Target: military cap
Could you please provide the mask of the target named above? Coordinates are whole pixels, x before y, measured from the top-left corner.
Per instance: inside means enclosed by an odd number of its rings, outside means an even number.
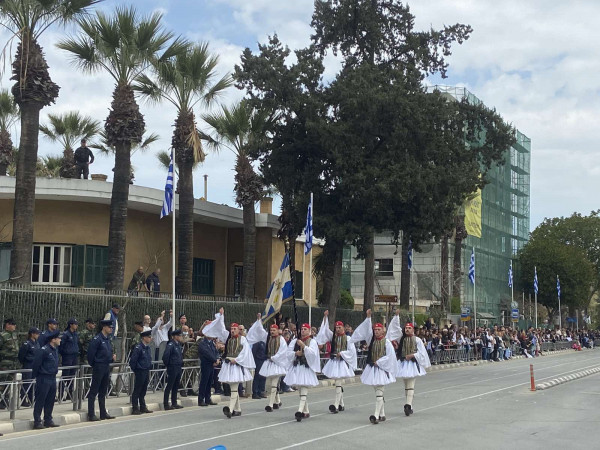
[[[29,330],[29,334],[40,334],[40,330],[36,327],[31,327]]]
[[[186,317],[186,314],[184,313],[179,316],[179,320],[184,317]]]
[[[97,323],[91,318],[87,318],[85,321],[85,323],[89,323],[93,324]]]
[[[10,325],[16,325],[16,321],[12,318],[7,318],[9,319],[5,319],[4,324],[7,325],[7,324]]]
[[[142,326],[143,328],[143,322],[141,321],[137,321],[133,323],[135,324],[134,325]]]
[[[140,337],[147,337],[151,336],[151,330],[146,330],[148,331],[145,331],[141,333],[140,332]]]
[[[102,320],[101,319],[100,324],[102,327],[107,326],[111,326],[112,328],[112,321],[107,319],[106,320]]]
[[[172,337],[173,336],[181,335],[182,333],[181,329],[177,329],[171,332]]]
[[[61,337],[60,334],[61,333],[57,330],[55,330],[53,331],[48,333],[47,337],[47,341],[49,341],[53,339]]]
[[[118,304],[116,303],[112,305],[113,310],[114,309],[118,309],[120,310],[121,308],[122,307]]]
[[[67,323],[68,326],[73,325],[73,324],[78,325],[78,321],[74,318],[70,318]]]
[[[55,318],[49,318],[46,322],[47,326],[49,324],[56,324],[57,326],[58,322]]]

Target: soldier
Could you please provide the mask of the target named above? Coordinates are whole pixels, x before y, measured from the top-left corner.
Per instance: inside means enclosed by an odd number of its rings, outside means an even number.
[[[80,356],[81,364],[87,364],[87,351],[89,347],[90,341],[94,338],[95,334],[95,330],[96,324],[94,320],[88,317],[85,322],[86,329],[79,333]]]
[[[198,366],[198,342],[195,337],[192,329],[189,329],[188,333],[188,339],[185,345],[184,354],[184,360],[189,360],[184,362],[184,366],[189,367]],[[198,370],[193,370],[191,375],[190,386],[186,393],[189,397],[190,396],[194,395],[194,389],[198,382]],[[182,333],[185,334],[185,331]]]
[[[10,318],[4,321],[4,331],[0,335],[0,371],[5,370],[16,370],[20,368],[18,357],[19,348],[18,339],[16,331],[16,323],[14,319]],[[8,395],[4,395],[0,397],[0,409],[6,409],[9,405],[5,403],[8,399]],[[0,376],[0,381],[10,381],[13,377],[10,375]],[[9,389],[10,386],[6,385],[4,389]]]
[[[136,345],[131,354],[129,364],[135,375],[133,392],[132,393],[132,415],[138,415],[145,413],[150,413],[154,412],[147,408],[145,400],[149,379],[149,375],[152,364],[152,359],[151,350],[149,346],[152,340],[151,331],[147,330],[140,334],[141,341]]]
[[[134,323],[134,335],[131,341],[131,342],[129,349],[130,354],[134,349],[141,341],[141,334],[144,329],[143,322],[139,321]]]
[[[33,415],[34,417],[34,429],[54,428],[60,426],[53,422],[52,414],[56,392],[56,375],[58,371],[59,361],[57,348],[61,340],[58,329],[54,331],[47,333],[47,344],[42,347],[36,354],[33,364],[33,376],[36,377],[35,400]],[[42,409],[44,410],[44,420],[43,425],[41,417]]]
[[[28,333],[28,340],[22,344],[19,350],[18,357],[19,360],[22,365],[23,369],[32,369],[36,351],[40,348],[39,344],[37,341],[40,331],[37,327],[31,327]],[[23,384],[22,391],[22,398],[24,398],[22,405],[24,407],[30,406],[33,398],[33,384],[30,380],[33,378],[31,372],[23,372],[22,375]]]
[[[164,410],[181,409],[182,405],[177,404],[177,395],[181,378],[183,362],[183,353],[181,345],[181,330],[175,330],[171,332],[171,340],[168,342],[163,355],[162,360],[166,368],[167,376],[167,384],[164,391]],[[169,396],[171,396],[171,405],[169,405]]]
[[[38,340],[40,347],[44,346],[47,342],[47,337],[49,333],[53,333],[54,331],[58,329],[58,322],[55,318],[50,318],[46,321],[46,325],[47,329],[42,332],[39,337]]]
[[[110,363],[117,359],[113,351],[110,337],[112,332],[112,320],[101,320],[100,324],[102,328],[101,332],[96,335],[90,344],[87,353],[88,362],[92,368],[92,377],[91,384],[88,396],[88,421],[95,421],[115,418],[108,414],[105,405],[105,400],[110,380]],[[100,412],[100,419],[95,414],[95,400],[97,395]]]
[[[67,327],[61,338],[61,342],[58,350],[62,360],[61,364],[63,367],[76,366],[78,365],[79,348],[78,321],[74,318],[70,318],[67,323]],[[61,388],[61,396],[63,396],[65,391],[72,392],[73,388],[73,384],[72,380],[76,373],[77,369],[73,368],[69,369],[63,369],[62,376],[63,382]]]

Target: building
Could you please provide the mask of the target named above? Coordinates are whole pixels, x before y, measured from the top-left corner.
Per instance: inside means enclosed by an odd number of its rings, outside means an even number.
[[[494,167],[488,174],[489,182],[482,191],[482,238],[470,236],[463,242],[462,259],[462,305],[473,309],[474,293],[477,299],[478,319],[501,323],[510,321],[511,290],[508,286],[508,270],[511,261],[528,240],[530,223],[530,170],[531,140],[517,130],[515,145],[506,153],[506,164]],[[439,303],[441,288],[441,249],[439,244],[430,243],[423,245],[420,253],[415,253],[413,260],[413,279],[410,296],[416,295],[416,307],[422,310]],[[392,245],[388,236],[382,235],[375,238],[375,260],[376,279],[375,294],[400,295],[401,250]],[[344,251],[343,266],[343,288],[350,290],[357,303],[362,303],[364,288],[364,261],[354,259],[357,250],[349,247]],[[440,90],[452,100],[460,100],[464,98],[477,103],[482,102],[465,88],[437,86],[430,88]],[[476,293],[467,278],[472,248],[476,254]],[[449,247],[449,273],[451,286],[454,244],[451,240]],[[523,293],[515,289],[515,299],[524,310],[521,299]]]
[[[87,288],[104,288],[108,252],[109,212],[112,184],[104,181],[38,178],[36,184],[36,196],[31,283],[52,286],[71,286]],[[198,199],[194,203],[193,293],[201,295],[235,296],[240,294],[243,271],[243,210]],[[139,266],[143,266],[151,271],[157,267],[161,267],[161,290],[166,293],[172,290],[171,235],[171,218],[159,219],[164,195],[162,190],[130,185],[124,289]],[[256,278],[255,291],[257,298],[263,298],[280,266],[284,255],[284,245],[276,236],[279,224],[276,216],[271,213],[272,199],[261,201],[260,210],[256,215],[257,241]],[[9,272],[15,181],[14,177],[0,176],[0,281],[8,279]],[[302,267],[300,262],[296,276],[296,298],[303,298]],[[295,251],[296,261],[303,262],[303,243],[298,241]],[[313,292],[317,284],[313,281]]]

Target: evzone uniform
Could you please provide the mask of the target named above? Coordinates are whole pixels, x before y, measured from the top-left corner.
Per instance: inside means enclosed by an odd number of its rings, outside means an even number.
[[[372,328],[370,314],[355,330],[352,337],[355,342],[365,341],[369,346],[367,357],[367,364],[361,376],[361,382],[366,385],[370,385],[374,387],[376,398],[375,413],[369,417],[370,423],[376,424],[386,420],[384,406],[384,387],[395,382],[395,375],[397,371],[397,366],[396,357],[393,345],[385,336],[383,325],[378,323]],[[373,329],[377,330],[375,337]]]
[[[320,329],[315,339],[319,345],[326,345],[329,341],[331,344],[330,358],[323,368],[322,373],[330,379],[335,380],[336,394],[334,404],[329,406],[330,412],[337,413],[344,410],[343,390],[342,383],[344,379],[350,378],[355,376],[354,372],[357,368],[357,352],[352,338],[345,335],[343,322],[339,321],[335,323],[336,331],[335,335],[329,328],[328,318],[326,314]]]
[[[319,348],[316,340],[311,338],[310,334],[311,330],[310,324],[306,323],[301,326],[301,335],[300,339],[293,339],[288,346],[288,354],[289,366],[284,381],[287,385],[299,387],[300,400],[298,410],[295,414],[295,418],[299,422],[304,418],[310,417],[307,399],[309,387],[319,386],[319,382],[316,375],[320,370]]]
[[[416,377],[425,376],[427,370],[431,365],[426,349],[421,339],[414,335],[414,326],[410,322],[405,325],[405,333],[403,333],[400,324],[399,316],[396,314],[390,323],[388,331],[388,339],[398,342],[396,351],[397,365],[396,377],[403,379],[405,387],[406,402],[404,406],[404,411],[406,416],[412,415],[413,411],[412,407]]]
[[[226,330],[224,322],[224,316],[221,312],[215,316],[215,320],[203,329],[203,335],[210,337],[215,337],[225,343],[225,352],[223,358],[223,363],[218,376],[219,381],[230,385],[231,394],[229,406],[223,407],[223,412],[228,418],[241,415],[241,408],[239,399],[238,384],[254,379],[250,369],[255,369],[255,363],[251,350],[251,346],[246,337],[239,334],[239,326],[236,322],[231,324],[231,333]]]
[[[286,374],[286,367],[288,367],[290,359],[288,352],[289,352],[285,339],[280,335],[278,325],[272,324],[270,328],[270,333],[264,330],[260,317],[247,332],[247,341],[252,345],[261,341],[266,343],[267,360],[263,364],[258,374],[266,378],[266,385],[269,390],[268,404],[265,408],[266,412],[271,412],[275,409],[279,409],[282,404],[280,400],[278,386],[279,379]]]

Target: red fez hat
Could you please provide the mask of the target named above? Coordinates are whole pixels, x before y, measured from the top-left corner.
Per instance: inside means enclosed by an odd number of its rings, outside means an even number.
[[[234,327],[239,327],[239,324],[234,322],[232,323],[231,324],[232,329]]]
[[[277,324],[273,324],[269,327],[272,329],[279,329],[278,325]]]
[[[374,328],[379,328],[383,329],[383,325],[380,323],[376,323],[374,326]]]
[[[311,325],[309,323],[305,323],[303,324],[302,324],[301,328],[304,328],[311,329]]]
[[[409,327],[414,329],[414,325],[410,322],[407,322],[405,326],[405,328],[408,328]]]
[[[338,326],[342,326],[343,328],[344,324],[342,321],[341,321],[336,321],[335,325],[336,327]]]

